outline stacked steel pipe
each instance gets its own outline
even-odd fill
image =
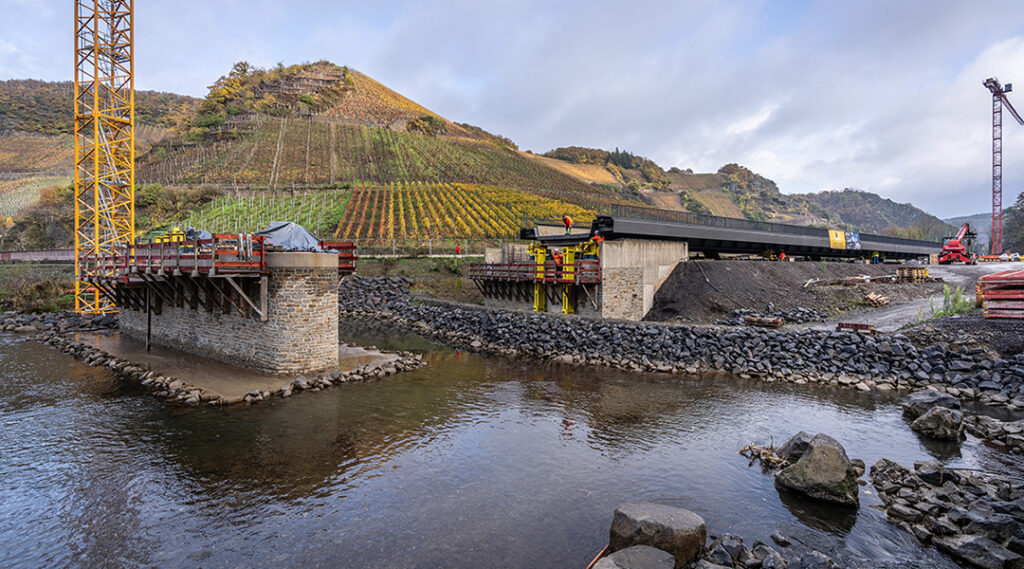
[[[1024,271],[1005,271],[980,277],[976,285],[977,295],[977,302],[982,305],[984,317],[989,318],[1024,318]]]

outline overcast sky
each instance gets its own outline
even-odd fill
[[[538,152],[569,145],[628,149],[663,165],[709,172],[735,161],[776,181],[784,193],[855,187],[914,204],[943,217],[989,211],[991,181],[991,96],[981,83],[989,75],[1022,87],[1010,97],[1024,112],[1024,2],[904,1],[644,1],[439,1],[195,0],[136,1],[136,87],[203,96],[207,86],[241,59],[262,67],[326,59],[356,68],[449,119],[476,124]],[[69,0],[0,0],[0,78],[71,79],[73,3]],[[1004,200],[1008,206],[1024,188],[1024,129],[1005,114]]]

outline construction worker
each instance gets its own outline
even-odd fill
[[[779,261],[785,262],[786,260],[786,256],[785,252],[780,252],[778,257]]]
[[[594,236],[590,240],[599,245],[606,239],[602,236],[601,236],[599,232],[595,232]]]
[[[461,249],[461,245],[457,245],[455,250],[456,254],[457,255],[461,255],[462,251]]]
[[[574,223],[573,219],[567,214],[563,214],[562,219],[563,224],[565,228],[565,234],[570,235],[572,227]]]

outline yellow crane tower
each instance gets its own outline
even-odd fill
[[[104,313],[116,311],[116,307],[89,282],[96,277],[112,272],[114,267],[105,261],[120,247],[129,246],[134,238],[134,175],[135,143],[134,120],[134,83],[133,0],[75,0],[75,71],[74,94],[75,138],[75,229],[76,313]]]

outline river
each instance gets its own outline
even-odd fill
[[[816,386],[772,385],[726,377],[669,377],[493,358],[453,350],[365,323],[342,332],[350,342],[423,352],[429,366],[375,383],[346,385],[251,407],[171,408],[137,387],[120,382],[106,368],[92,368],[21,336],[0,336],[0,568],[182,567],[482,568],[581,569],[606,542],[613,509],[626,501],[652,501],[693,509],[707,521],[710,533],[735,532],[750,542],[779,530],[799,545],[824,550],[844,566],[957,566],[885,521],[871,486],[862,487],[860,511],[847,512],[778,494],[771,477],[736,453],[747,442],[780,442],[797,431],[828,432],[869,465],[884,456],[904,463],[936,457],[954,465],[997,471],[1019,470],[1019,461],[970,439],[959,447],[925,445],[905,424],[895,398]]]

